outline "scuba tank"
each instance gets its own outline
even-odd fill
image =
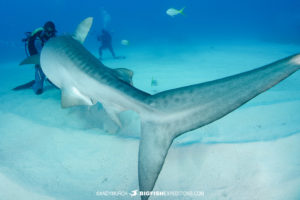
[[[43,29],[45,28],[41,27],[36,29],[32,32],[26,32],[24,33],[26,37],[22,39],[22,42],[24,42],[25,52],[28,58],[30,56],[28,51],[30,50],[28,50],[29,46],[28,48],[29,41],[31,38],[35,36],[35,34],[39,32],[45,30]]]
[[[31,32],[26,32],[24,33],[26,37],[22,39],[22,42],[24,42],[25,54],[26,52],[27,57],[29,57],[28,48],[28,41],[31,36]]]

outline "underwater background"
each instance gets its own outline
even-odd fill
[[[223,1],[219,0],[204,1],[198,0],[153,0],[149,1],[127,0],[89,0],[15,1],[1,0],[0,5],[0,193],[0,200],[33,199],[41,200],[46,199],[78,200],[87,199],[141,199],[137,196],[100,196],[96,192],[109,191],[122,191],[130,193],[138,188],[137,163],[140,128],[139,116],[135,113],[128,111],[121,114],[123,128],[119,130],[105,112],[100,104],[90,107],[83,106],[66,109],[60,107],[60,91],[46,84],[44,94],[37,96],[32,90],[12,91],[12,88],[34,79],[34,67],[18,65],[26,56],[23,40],[25,32],[32,31],[50,20],[54,22],[58,31],[57,35],[72,34],[80,22],[87,17],[94,17],[94,22],[84,46],[97,57],[100,43],[96,38],[104,27],[112,34],[114,50],[118,54],[127,58],[114,61],[108,51],[104,52],[103,63],[112,68],[126,67],[134,71],[133,83],[135,87],[152,94],[170,89],[217,79],[253,69],[300,52],[300,1],[294,0],[246,0],[242,1],[234,0]],[[250,199],[300,200],[300,74],[297,72],[276,86],[260,95],[232,113],[217,121],[204,127],[185,134],[176,139],[170,149],[165,163],[154,189],[158,191],[204,191],[204,196],[175,196],[153,197],[149,199]],[[184,9],[184,15],[179,14],[173,17],[166,14],[168,8]],[[128,40],[130,45],[122,45],[120,40]]]
[[[24,36],[24,32],[33,30],[50,20],[55,22],[59,34],[70,33],[74,30],[77,25],[76,23],[91,15],[95,19],[91,35],[88,42],[93,47],[97,47],[96,36],[107,23],[107,29],[113,32],[113,36],[117,42],[119,38],[127,38],[136,45],[154,42],[169,42],[180,43],[191,42],[201,40],[235,40],[236,38],[243,39],[257,39],[282,42],[299,43],[300,26],[299,22],[300,18],[299,10],[300,2],[296,0],[261,0],[248,0],[242,1],[234,0],[222,1],[218,0],[206,1],[190,0],[136,1],[132,0],[124,1],[112,1],[108,0],[96,1],[81,1],[55,0],[46,2],[36,1],[14,1],[2,0],[0,4],[1,11],[0,15],[1,19],[1,50],[6,53],[1,55],[1,60],[17,54],[21,56],[23,46],[21,40]],[[171,17],[166,14],[166,9],[171,8],[180,9],[184,7],[185,16],[179,16]]]

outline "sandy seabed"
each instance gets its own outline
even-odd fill
[[[121,196],[96,196],[97,192],[110,191],[124,191],[129,193],[138,189],[137,164],[139,137],[139,116],[129,110],[121,114],[123,129],[117,130],[116,126],[107,116],[99,104],[92,107],[77,107],[66,109],[60,108],[60,92],[47,83],[44,94],[35,96],[32,90],[26,90],[15,92],[9,89],[33,79],[33,68],[29,66],[17,66],[21,58],[8,63],[0,63],[1,84],[0,91],[0,200],[28,199],[32,200],[73,199],[140,199],[129,195]],[[283,82],[252,100],[234,112],[207,126],[183,135],[174,141],[155,187],[154,191],[202,191],[204,196],[175,196],[154,197],[149,199],[250,199],[275,200],[300,198],[300,114],[300,74],[297,72]],[[217,42],[203,42],[181,45],[147,45],[140,47],[133,45],[116,49],[117,54],[127,56],[125,60],[112,60],[107,52],[102,63],[112,68],[125,67],[134,70],[133,82],[136,87],[152,94],[169,89],[212,80],[242,72],[267,64],[300,51],[300,46],[288,44],[269,43],[258,41],[221,41]],[[157,80],[157,86],[150,85],[152,80]]]

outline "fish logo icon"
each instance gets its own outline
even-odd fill
[[[137,196],[138,192],[138,190],[133,190],[132,192],[131,190],[130,196],[132,197]]]

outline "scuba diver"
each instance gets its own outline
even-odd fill
[[[38,28],[31,33],[29,32],[26,33],[27,36],[28,37],[22,40],[25,42],[25,49],[27,56],[31,56],[38,54],[41,52],[42,48],[47,41],[51,38],[56,36],[56,32],[55,25],[53,22],[49,21],[45,23],[43,27]],[[45,78],[45,75],[42,70],[41,66],[37,64],[36,66],[35,64],[35,80],[34,80],[22,85],[15,88],[12,90],[20,90],[30,88],[32,88],[37,95],[42,94],[43,92],[43,86]],[[29,51],[29,55],[28,54],[27,50]]]
[[[97,38],[99,42],[100,40],[102,44],[101,45],[99,49],[99,58],[101,61],[102,57],[102,50],[105,49],[109,49],[109,50],[111,53],[114,59],[116,59],[117,58],[112,47],[112,38],[110,34],[107,30],[103,29],[102,30],[102,34]]]
[[[107,30],[103,29],[102,28],[102,33],[101,35],[97,37],[98,41],[102,42],[101,43],[101,45],[99,49],[99,59],[102,60],[102,51],[105,49],[109,49],[109,50],[111,53],[114,59],[123,59],[126,57],[124,56],[116,56],[112,46],[112,38],[110,34]]]

